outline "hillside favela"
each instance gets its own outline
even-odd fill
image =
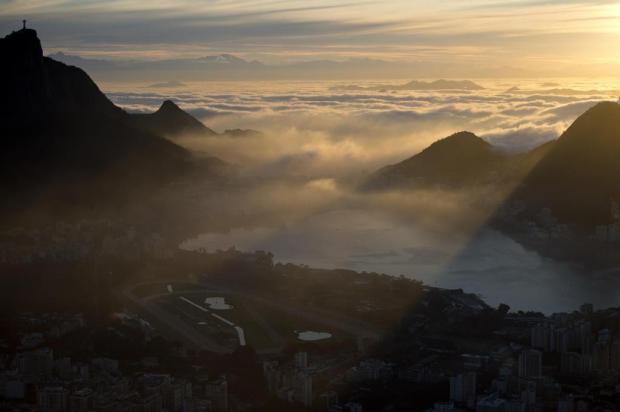
[[[420,412],[620,412],[620,1],[612,0],[311,0],[0,0],[0,412]]]

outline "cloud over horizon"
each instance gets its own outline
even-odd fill
[[[307,82],[287,83],[217,83],[191,84],[172,89],[145,89],[138,86],[126,92],[127,85],[108,85],[107,95],[117,104],[132,112],[151,112],[156,110],[164,99],[171,99],[218,132],[237,128],[260,130],[264,135],[236,139],[216,137],[195,139],[193,143],[203,151],[232,162],[261,167],[263,172],[281,173],[285,169],[294,174],[322,177],[344,176],[365,172],[410,157],[437,140],[463,130],[471,131],[502,149],[510,151],[524,151],[556,138],[582,113],[601,100],[615,99],[616,91],[596,84],[569,84],[576,89],[549,89],[528,83],[519,83],[518,93],[508,91],[515,83],[487,82],[481,91],[408,91],[372,90],[342,91],[332,87],[338,83]]]
[[[617,41],[619,33],[620,3],[614,0],[530,1],[502,1],[474,0],[465,4],[457,1],[433,2],[422,0],[392,0],[388,2],[352,2],[345,0],[319,0],[309,4],[301,0],[268,2],[253,0],[219,1],[203,3],[186,0],[146,2],[131,0],[85,0],[2,0],[0,4],[0,30],[6,33],[19,27],[22,18],[30,19],[30,25],[40,31],[48,52],[63,51],[85,56],[105,56],[118,59],[192,57],[223,53],[233,53],[271,63],[324,59],[373,58],[397,62],[409,62],[430,69],[447,65],[461,67],[469,77],[479,68],[483,74],[488,67],[526,69],[538,74],[546,74],[576,73],[596,75],[613,74],[619,63]]]

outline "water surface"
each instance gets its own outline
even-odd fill
[[[619,283],[614,273],[584,273],[574,266],[542,257],[534,251],[528,250],[510,238],[492,229],[483,230],[470,239],[461,239],[432,235],[415,226],[404,224],[386,214],[359,210],[336,210],[313,215],[294,224],[277,228],[236,229],[226,234],[204,234],[185,242],[182,247],[190,249],[204,248],[212,251],[233,246],[244,251],[265,250],[273,252],[277,261],[298,263],[323,268],[347,268],[359,271],[379,272],[394,275],[403,275],[420,280],[429,285],[448,288],[460,288],[480,295],[490,304],[508,303],[513,309],[536,310],[547,312],[576,310],[583,302],[593,302],[599,307],[620,305]]]

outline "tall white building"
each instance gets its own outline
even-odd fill
[[[552,324],[546,323],[540,323],[531,328],[530,334],[530,343],[533,348],[539,349],[547,352],[551,351],[554,346],[554,328]]]
[[[466,372],[450,378],[450,400],[459,403],[464,404],[471,408],[475,406],[477,383],[477,377],[475,372]]]
[[[614,339],[613,343],[611,344],[610,353],[610,368],[614,370],[620,370],[620,336],[616,336]]]
[[[563,374],[575,376],[576,375],[581,375],[589,373],[591,368],[591,360],[589,355],[583,355],[579,353],[573,352],[566,352],[561,355],[561,360],[560,369]]]
[[[610,346],[608,342],[604,341],[600,341],[595,343],[593,347],[592,354],[593,369],[597,371],[608,371],[610,367]]]
[[[45,376],[49,376],[52,371],[54,362],[53,351],[47,348],[44,348],[33,351],[20,353],[17,357],[17,369],[27,383],[38,380]]]
[[[308,356],[307,352],[297,352],[294,356],[294,363],[296,368],[299,369],[304,369],[308,367]]]
[[[524,389],[521,394],[521,399],[523,403],[527,406],[532,406],[536,404],[536,382],[532,381],[528,381],[530,382],[527,382]]]
[[[263,364],[263,372],[265,379],[267,383],[267,387],[270,394],[275,394],[282,385],[283,381],[283,375],[280,370],[279,365],[277,361],[265,361]]]
[[[519,356],[518,375],[520,377],[532,378],[536,378],[542,376],[542,353],[537,350],[530,349],[530,350],[523,350]]]
[[[305,371],[298,371],[295,377],[294,390],[294,395],[295,399],[303,404],[307,407],[311,407],[313,402],[312,375]]]
[[[39,409],[43,412],[68,412],[68,392],[65,388],[58,386],[47,386],[38,391],[38,403]]]
[[[225,377],[221,377],[213,381],[205,383],[205,395],[207,399],[211,401],[212,408],[212,412],[228,412],[228,390],[227,381]]]

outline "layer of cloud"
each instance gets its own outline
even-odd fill
[[[147,91],[137,85],[133,92],[121,91],[129,86],[108,86],[108,97],[129,111],[148,112],[156,110],[164,99],[173,99],[184,109],[201,119],[210,127],[218,131],[237,128],[260,130],[264,135],[236,139],[218,137],[189,139],[182,142],[234,163],[260,168],[267,175],[285,173],[293,175],[318,177],[352,176],[401,160],[417,153],[436,140],[462,130],[473,132],[505,150],[524,151],[558,137],[577,116],[599,101],[612,99],[615,94],[613,85],[569,84],[560,93],[555,89],[541,89],[530,84],[519,84],[519,93],[504,92],[510,87],[503,83],[485,83],[485,89],[477,92],[343,91],[330,90],[334,83],[249,83],[190,84],[176,89]],[[586,94],[582,90],[596,90]]]

